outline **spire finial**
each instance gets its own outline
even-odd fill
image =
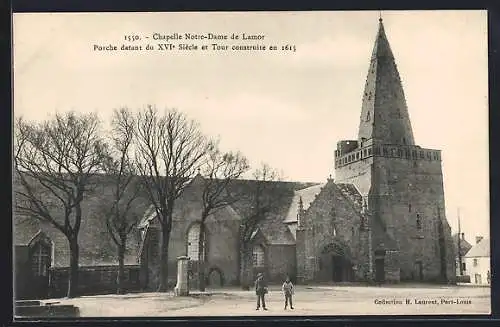
[[[383,20],[382,17],[382,12],[383,11],[379,10],[379,21],[381,24]]]

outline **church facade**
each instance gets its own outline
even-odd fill
[[[365,86],[357,140],[340,140],[335,153],[335,179],[329,178],[325,184],[303,185],[296,183],[284,183],[283,194],[269,194],[285,200],[282,208],[270,214],[254,232],[252,262],[248,263],[253,273],[264,272],[271,281],[281,281],[287,274],[299,282],[335,282],[358,281],[393,282],[408,281],[453,283],[455,279],[453,242],[450,227],[445,216],[445,209],[441,154],[439,150],[423,148],[415,143],[403,88],[392,51],[380,19]],[[238,249],[238,227],[245,214],[240,203],[234,208],[230,206],[210,219],[207,228],[207,252],[208,284],[221,283],[237,283],[241,258]],[[198,253],[197,220],[199,215],[183,212],[178,214],[179,220],[175,221],[170,253],[196,258]],[[201,210],[198,196],[191,197],[196,192],[195,180],[192,190],[186,192],[193,202],[179,207]],[[157,262],[142,251],[141,256],[144,267],[154,267]],[[146,219],[140,226],[145,230],[154,225]],[[144,268],[155,282],[154,269]],[[150,244],[158,245],[157,236]]]
[[[333,282],[401,282],[405,281],[455,283],[455,252],[450,227],[446,219],[441,154],[439,150],[423,148],[415,143],[402,85],[392,52],[380,19],[363,95],[357,140],[339,140],[335,154],[335,176],[322,183],[274,182],[267,196],[273,207],[250,235],[251,256],[242,256],[240,252],[240,228],[252,205],[251,196],[257,181],[247,180],[233,180],[228,191],[242,195],[239,200],[215,212],[206,220],[205,268],[208,287],[238,285],[242,283],[242,265],[249,270],[247,276],[253,277],[259,272],[263,272],[270,282],[282,282],[287,275],[298,283]],[[171,286],[175,286],[177,257],[187,255],[190,259],[190,280],[192,286],[196,285],[199,229],[202,206],[203,175],[196,175],[175,203],[169,247],[168,273]],[[155,290],[158,286],[160,231],[154,212],[144,195],[137,209],[143,214],[136,233],[131,234],[126,256],[126,264],[139,264],[141,284],[144,290]],[[79,240],[81,265],[107,265],[116,263],[113,245],[106,233],[99,204],[109,200],[112,193],[104,175],[101,189],[84,202],[84,215]],[[15,214],[15,243],[21,242],[39,229],[44,230],[54,242],[53,262],[57,266],[69,266],[68,245],[62,234],[46,224],[20,224]]]

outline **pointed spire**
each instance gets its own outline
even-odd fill
[[[414,138],[409,115],[406,103],[404,92],[400,77],[388,39],[386,35],[382,18],[380,13],[377,35],[373,47],[363,98],[358,137],[359,142],[372,139],[374,143],[385,144],[414,145]]]

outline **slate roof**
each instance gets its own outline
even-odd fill
[[[289,182],[277,181],[279,182],[267,182],[263,190],[263,195],[270,204],[270,210],[265,219],[260,222],[259,227],[264,237],[269,244],[280,245],[291,245],[295,244],[295,240],[291,232],[283,222],[284,218],[288,213],[289,209],[293,202],[294,196],[296,191],[306,188],[315,184],[311,183]],[[235,180],[228,186],[230,193],[239,195],[239,200],[230,206],[242,217],[249,215],[253,204],[252,202],[258,182],[253,180]]]
[[[81,228],[79,235],[80,255],[80,265],[108,265],[117,264],[116,255],[116,247],[108,235],[102,210],[104,204],[111,202],[112,190],[109,176],[96,175],[98,187],[86,196],[82,204],[83,216]],[[283,182],[269,182],[266,194],[271,199],[273,204],[272,209],[265,221],[261,222],[260,227],[266,240],[272,244],[294,244],[295,242],[290,232],[283,223],[283,219],[290,204],[295,190],[310,186],[313,183]],[[65,267],[69,266],[69,249],[68,242],[63,233],[56,229],[50,224],[26,217],[14,211],[13,218],[13,240],[16,245],[26,245],[35,234],[42,230],[55,242],[54,266]],[[232,205],[232,209],[241,216],[249,213],[253,191],[256,185],[256,181],[250,180],[234,180],[230,185],[229,189],[241,199]],[[130,233],[127,251],[125,258],[125,264],[136,264],[141,244],[141,237],[138,229]],[[151,205],[144,193],[135,203],[135,211],[141,218]],[[14,187],[20,187],[19,184],[14,183]],[[190,198],[194,194],[185,194]],[[56,207],[54,213],[61,209]]]
[[[483,238],[480,242],[472,246],[472,247],[467,253],[465,256],[466,258],[483,257],[490,257],[490,240],[486,238]]]
[[[472,246],[467,240],[460,238],[460,246],[461,250],[460,252],[461,256],[465,256],[472,247]],[[457,233],[453,235],[454,251],[455,255],[458,256],[458,241],[459,237],[460,237],[458,233]]]
[[[299,190],[295,190],[294,193],[293,198],[287,212],[285,216],[284,223],[290,223],[297,222],[297,217],[299,208],[299,204],[300,198],[302,198],[303,208],[305,210],[307,210],[316,197],[321,191],[321,190],[325,185],[324,183],[322,184],[318,184],[307,187]]]
[[[80,265],[108,265],[117,264],[116,255],[116,246],[107,234],[105,219],[101,212],[104,204],[111,202],[112,193],[112,189],[109,184],[110,180],[105,176],[95,176],[98,180],[98,187],[84,199],[82,205],[83,217],[80,232],[78,238],[80,249]],[[13,213],[13,240],[16,245],[20,245],[27,244],[32,237],[40,230],[44,231],[47,235],[54,243],[54,265],[57,267],[65,267],[69,266],[69,248],[67,239],[62,232],[56,229],[48,223],[32,219],[15,212],[15,207]],[[129,236],[128,248],[125,257],[125,264],[136,264],[138,247],[140,237],[138,232],[133,231]],[[148,202],[143,196],[135,204],[135,210],[142,213],[147,208]],[[54,208],[53,214],[58,214],[61,208]],[[14,183],[14,188],[20,186]]]

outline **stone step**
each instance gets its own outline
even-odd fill
[[[20,301],[16,301],[16,306],[38,306],[42,305],[42,302],[38,300],[18,300]]]
[[[53,317],[79,317],[79,310],[77,306],[71,305],[34,305],[32,306],[26,305],[24,306],[16,306],[15,311],[15,316],[20,317],[38,318]]]

